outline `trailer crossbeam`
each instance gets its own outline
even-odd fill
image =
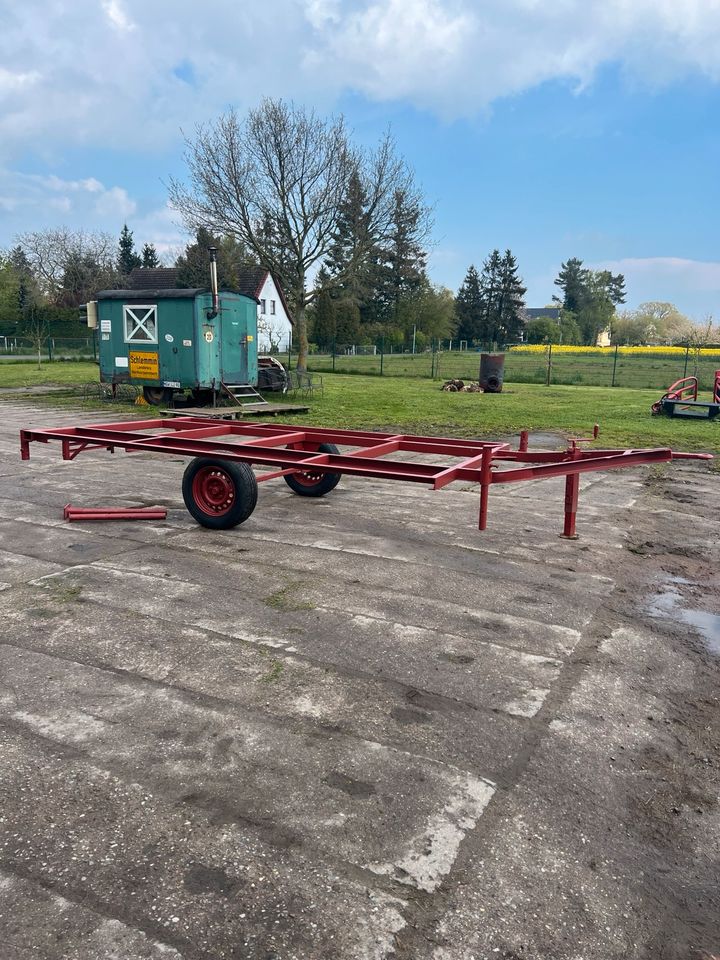
[[[153,419],[20,431],[21,459],[30,459],[30,443],[59,441],[64,460],[72,460],[84,451],[96,450],[161,453],[267,466],[275,469],[257,476],[259,483],[279,477],[345,475],[421,483],[438,490],[456,481],[480,485],[479,529],[486,529],[489,487],[495,484],[566,476],[563,537],[574,538],[580,474],[685,459],[712,460],[711,454],[675,452],[668,448],[587,450],[577,445],[597,437],[597,426],[592,438],[571,439],[565,451],[528,450],[528,432],[523,430],[517,450],[507,442],[435,437],[276,424],[252,424],[225,422],[193,415],[171,419]],[[320,449],[324,443],[349,448],[346,452],[328,453]],[[419,455],[429,455],[435,462],[413,459]]]

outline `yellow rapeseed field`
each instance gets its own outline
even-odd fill
[[[651,355],[655,354],[670,355],[684,355],[687,347],[681,346],[622,346],[618,348],[618,353],[622,355]],[[552,344],[552,354],[559,353],[596,355],[600,356],[614,353],[615,346],[603,347]],[[548,344],[523,344],[510,347],[509,350],[514,353],[533,354],[545,354],[548,348]],[[702,348],[697,351],[701,356],[720,356],[720,348]],[[691,354],[695,355],[695,348],[691,348]]]

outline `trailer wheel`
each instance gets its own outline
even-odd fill
[[[249,464],[213,458],[196,458],[188,465],[183,476],[182,487],[183,498],[188,510],[200,525],[212,529],[229,529],[247,520],[255,508],[258,494],[257,481]]]
[[[143,394],[144,398],[148,404],[158,406],[170,406],[172,403],[174,391],[168,388],[143,386]]]
[[[298,495],[310,497],[321,497],[333,490],[337,486],[342,474],[330,473],[324,473],[320,471],[314,471],[310,468],[306,470],[284,475],[284,479],[288,486]],[[324,443],[320,445],[317,452],[322,453],[338,454],[340,450],[333,444]]]

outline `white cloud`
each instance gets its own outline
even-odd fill
[[[124,188],[117,186],[105,187],[98,179],[66,180],[55,175],[43,176],[0,169],[0,205],[17,225],[16,232],[48,226],[47,209],[54,211],[67,225],[112,230],[136,213],[137,205]]]
[[[129,19],[122,6],[117,0],[104,0],[102,5],[108,19],[113,27],[122,33],[126,33],[136,29],[136,25]]]
[[[661,82],[689,70],[697,70],[720,79],[720,3],[716,0],[486,0],[482,5],[468,0],[380,0],[360,5],[359,10],[346,3],[344,16],[328,30],[318,29],[305,60],[378,100],[400,97],[449,115],[473,114],[497,98],[521,92],[550,79],[566,80],[579,89],[587,85],[600,65],[616,61],[645,82]]]
[[[9,94],[14,94],[30,87],[40,80],[41,74],[37,71],[17,72],[13,72],[1,67],[0,68],[0,97]]]
[[[0,146],[7,156],[31,147],[51,155],[63,144],[144,150],[177,142],[178,132],[234,103],[243,108],[265,95],[283,95],[328,105],[343,91],[353,90],[379,101],[404,100],[446,116],[475,115],[496,99],[518,93],[550,79],[561,79],[577,90],[590,83],[599,67],[614,62],[645,83],[665,83],[692,70],[720,80],[720,0],[482,0],[270,0],[247,11],[234,0],[218,0],[201,16],[192,0],[103,0],[76,0],[72,3],[6,4],[0,47]]]
[[[645,258],[628,258],[600,263],[592,266],[625,274],[630,306],[635,306],[641,302],[651,300],[676,302],[699,317],[710,311],[720,318],[720,261],[704,261],[675,257],[649,257]]]

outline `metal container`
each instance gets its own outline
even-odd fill
[[[479,383],[485,392],[494,393],[500,393],[502,390],[504,375],[504,367],[505,353],[482,353],[480,360]]]

